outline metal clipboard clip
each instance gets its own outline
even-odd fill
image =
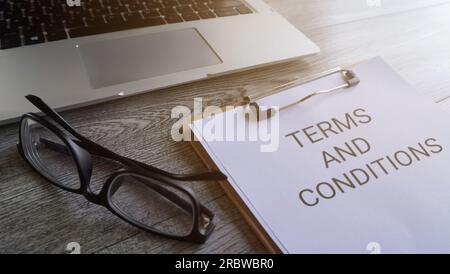
[[[245,97],[242,104],[246,106],[246,111],[256,111],[259,113],[262,109],[257,102],[261,98],[281,92],[293,87],[301,85],[327,77],[335,74],[340,73],[344,81],[344,84],[338,86],[320,90],[310,93],[303,97],[287,105],[279,107],[278,111],[292,107],[302,103],[318,95],[325,94],[337,91],[358,85],[360,82],[360,80],[353,71],[348,69],[336,68],[331,70],[324,72],[318,75],[315,75],[306,80],[296,80],[288,82],[282,85],[276,87],[266,92],[265,91],[265,95],[259,96],[254,98],[250,96]],[[263,110],[268,112],[266,116],[268,118],[275,113],[276,109],[270,108],[265,110]]]

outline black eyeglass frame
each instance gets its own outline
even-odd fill
[[[18,151],[28,164],[39,174],[52,184],[64,190],[82,195],[89,201],[105,207],[118,217],[132,225],[149,232],[174,239],[202,243],[206,241],[216,226],[213,222],[214,214],[199,202],[192,190],[179,184],[179,181],[203,180],[210,181],[223,180],[227,178],[222,172],[209,170],[205,172],[184,175],[170,173],[157,168],[120,155],[103,147],[80,134],[65,121],[61,116],[38,97],[33,95],[26,95],[28,100],[56,123],[77,139],[73,139],[48,120],[34,113],[27,113],[22,116],[20,123]],[[190,233],[182,236],[170,234],[150,227],[128,216],[115,206],[111,199],[113,187],[117,185],[117,179],[124,175],[141,176],[166,185],[184,193],[193,202],[189,204],[176,194],[154,184],[150,187],[148,182],[144,182],[148,186],[157,191],[173,202],[187,210],[192,209],[193,224]],[[72,189],[50,179],[34,166],[30,151],[25,148],[22,139],[23,135],[22,128],[25,119],[31,119],[49,130],[64,142],[73,157],[77,167],[80,183],[80,189]],[[123,164],[127,169],[114,172],[109,177],[98,194],[94,194],[90,188],[90,182],[93,167],[91,154],[100,156]],[[204,228],[200,227],[200,218],[208,219],[208,223]]]

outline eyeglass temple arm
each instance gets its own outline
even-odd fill
[[[170,178],[182,181],[193,181],[197,180],[206,181],[211,181],[226,180],[227,176],[220,172],[219,171],[209,170],[202,172],[195,173],[189,174],[179,174],[169,173],[169,172],[157,169],[154,167],[137,161],[132,159],[126,158],[124,157],[126,160],[131,162],[135,165],[140,167],[141,168],[146,170],[150,170],[158,172]]]
[[[91,151],[96,155],[108,158],[117,159],[123,163],[126,164],[159,173],[171,178],[184,181],[201,180],[225,180],[227,177],[222,173],[218,171],[210,170],[203,172],[191,174],[175,174],[157,168],[128,158],[117,154],[99,145],[80,134],[65,121],[63,117],[50,107],[40,98],[34,95],[27,95],[26,98],[35,106],[45,114],[50,117],[71,134],[80,140],[72,140],[77,144]]]
[[[79,133],[66,122],[62,116],[61,116],[54,110],[45,103],[42,99],[37,96],[33,95],[26,95],[25,98],[31,102],[31,103],[45,114],[49,116],[50,117],[61,126],[70,133],[77,138],[84,141],[88,139]]]
[[[126,165],[136,168],[145,172],[149,172],[163,175],[172,179],[183,181],[191,181],[200,180],[209,181],[226,180],[227,176],[222,173],[223,172],[212,170],[207,170],[207,171],[189,174],[176,174],[172,173],[162,170],[150,165],[120,155],[94,143],[90,141],[89,147],[95,155],[117,160]],[[75,140],[73,141],[82,146],[82,145],[79,141]]]
[[[175,174],[164,171],[154,167],[123,156],[118,155],[106,149],[104,151],[92,150],[92,148],[89,150],[95,155],[103,157],[110,159],[115,159],[119,161],[128,166],[136,168],[145,172],[152,172],[160,174],[170,178],[182,181],[209,180],[225,180],[227,177],[223,173],[215,171],[208,171],[191,174]],[[40,142],[44,144],[48,148],[52,150],[69,155],[70,151],[63,145],[54,142],[44,138],[40,138]],[[81,142],[77,140],[71,140],[79,145],[83,146]]]

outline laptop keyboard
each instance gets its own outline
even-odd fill
[[[70,7],[67,3],[77,1],[57,0],[0,0],[0,49],[6,49],[85,36],[137,28],[184,22],[253,13],[243,0],[81,0],[81,6]]]

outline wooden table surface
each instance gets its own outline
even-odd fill
[[[223,105],[240,101],[245,94],[257,94],[292,79],[309,75],[344,64],[349,64],[380,55],[420,92],[450,109],[450,83],[450,1],[436,0],[267,0],[270,5],[320,46],[321,54],[290,62],[148,93],[63,113],[64,117],[85,135],[121,154],[167,170],[180,173],[198,171],[204,168],[189,143],[171,141],[170,130],[175,120],[170,118],[171,109],[178,105],[193,106],[193,97],[203,97],[205,105]],[[81,196],[61,191],[36,175],[17,153],[18,125],[0,126],[0,253],[65,253],[68,242],[80,242],[82,253],[263,253],[265,249],[219,186],[213,183],[195,182],[189,183],[204,204],[216,214],[217,228],[206,244],[200,245],[172,240],[146,233],[125,223],[103,208],[88,202]]]

